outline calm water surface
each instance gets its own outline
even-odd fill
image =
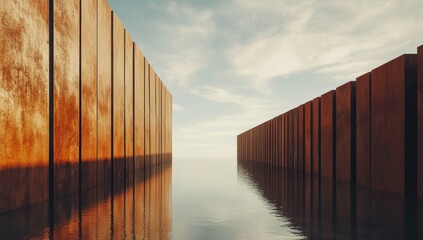
[[[161,166],[150,170],[132,182],[121,180],[112,184],[98,187],[57,199],[53,204],[46,202],[9,212],[0,214],[0,239],[204,239],[376,239],[419,239],[423,234],[423,224],[419,224],[419,217],[423,216],[422,203],[405,203],[402,196],[359,187],[356,192],[352,192],[348,185],[340,183],[333,184],[327,179],[314,179],[310,176],[276,170],[262,165],[239,163],[234,159],[198,159],[174,159],[172,165]]]

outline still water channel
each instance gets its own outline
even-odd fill
[[[239,163],[234,159],[199,159],[174,159],[172,164],[158,167],[150,170],[130,183],[122,180],[115,182],[113,186],[107,185],[85,190],[79,194],[74,194],[56,199],[53,205],[46,202],[0,214],[0,239],[246,239],[416,239],[423,238],[423,224],[419,223],[419,217],[423,219],[422,203],[405,203],[402,196],[359,187],[354,193],[347,184],[339,183],[334,184],[328,179],[314,179],[307,175],[277,170],[262,165]]]

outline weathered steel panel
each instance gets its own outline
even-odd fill
[[[308,101],[304,106],[304,157],[305,157],[304,161],[305,163],[304,168],[305,172],[310,173],[311,173],[313,168],[312,153],[312,149],[313,143],[312,145],[313,138],[312,123],[312,101]]]
[[[313,100],[312,105],[312,139],[313,137],[312,144],[312,154],[313,172],[314,176],[320,176],[321,172],[321,137],[320,139],[321,131],[320,127],[321,115],[321,101],[320,97],[318,97]]]
[[[144,58],[145,63],[144,64],[144,87],[145,91],[144,98],[145,96],[144,107],[145,114],[144,117],[145,124],[144,131],[145,146],[144,165],[145,167],[149,167],[151,163],[151,146],[150,141],[151,137],[150,128],[150,79],[150,65],[148,61]]]
[[[125,31],[125,154],[126,170],[127,178],[131,183],[133,179],[134,167],[134,70],[134,54],[133,43],[132,39],[127,31]],[[142,65],[142,70],[144,68]],[[139,66],[136,67],[139,68]]]
[[[281,135],[282,141],[282,167],[285,168],[286,166],[286,146],[285,129],[285,123],[286,113],[282,114],[282,137]]]
[[[371,126],[370,109],[371,92],[370,90],[371,74],[367,73],[357,78],[356,83],[356,170],[357,184],[369,186],[371,185],[371,177],[370,173],[371,165]]]
[[[2,21],[0,25],[0,34],[2,41],[0,48],[0,131],[1,138],[0,145],[0,187],[3,194],[0,194],[0,212],[2,212],[47,199],[48,195],[49,135],[49,26],[48,0],[43,0],[37,1],[3,1],[0,5],[0,14]]]
[[[173,99],[172,101],[173,97],[170,93],[169,105],[169,109],[170,107],[169,114],[169,119],[170,129],[169,133],[170,141],[170,161],[172,161],[173,153],[173,134],[172,136],[173,128],[173,104],[172,106]]]
[[[161,93],[162,85],[161,81],[157,75],[156,76],[156,100],[157,120],[157,164],[161,164],[161,138],[162,140],[161,133],[162,116],[161,113]]]
[[[98,170],[97,175],[99,184],[100,183],[111,181],[112,174],[111,170],[112,158],[112,145],[111,141],[112,135],[112,124],[111,126],[112,112],[111,105],[112,101],[111,94],[112,88],[111,84],[112,80],[111,66],[111,57],[112,45],[111,41],[112,33],[111,25],[112,17],[110,8],[105,0],[98,0],[98,34],[97,38],[98,42],[98,102],[97,108],[98,118],[97,126],[98,134],[97,143],[98,141]]]
[[[293,140],[293,166],[292,168],[296,170],[297,168],[298,170],[298,109],[296,108],[294,109],[293,110],[292,120]]]
[[[336,161],[336,179],[348,182],[355,183],[356,178],[355,176],[356,170],[355,147],[355,137],[356,133],[355,124],[355,82],[349,82],[336,89]]]
[[[287,166],[289,169],[292,169],[293,152],[292,129],[293,131],[292,124],[292,110],[290,110],[287,114],[287,134],[287,149],[288,153]]]
[[[380,189],[397,193],[408,193],[415,192],[416,182],[416,143],[417,135],[416,131],[417,97],[417,84],[416,55],[403,55],[371,71],[371,168],[371,186]]]
[[[298,108],[298,170],[303,173],[304,169],[304,124],[304,105],[300,105]]]
[[[282,135],[283,137],[282,131],[283,117],[281,114],[278,118],[278,128],[277,132],[278,138],[278,166],[282,166],[282,157],[283,153],[282,140]]]
[[[79,84],[80,76],[79,72],[80,62],[79,56],[80,50],[79,42],[80,34],[80,26],[79,22],[80,8],[79,2],[74,2],[63,0],[58,0],[54,2],[54,105],[54,190],[55,196],[77,191],[79,184]],[[95,85],[91,86],[95,89]]]
[[[97,11],[97,1],[94,0],[81,1],[81,58],[81,107],[80,111],[81,137],[80,135],[81,143],[81,186],[84,188],[94,186],[97,184],[97,100],[97,79],[98,75],[97,70],[97,15],[92,13]],[[70,16],[75,19],[78,23],[80,21],[73,16]]]
[[[142,53],[138,47],[134,43],[134,110],[134,126],[135,154],[134,167],[135,177],[141,173],[141,169],[144,168],[145,154],[146,152],[145,143],[147,143],[147,138],[145,142],[143,138],[148,136],[146,133],[148,129],[148,125],[145,125],[146,121],[144,116],[148,116],[148,109],[145,104],[147,100],[146,94],[148,94],[148,91],[145,92],[145,83],[146,85],[145,76],[145,59]]]
[[[149,69],[150,85],[149,83],[150,89],[150,102],[149,100],[150,108],[150,160],[150,166],[154,166],[156,165],[157,153],[157,121],[156,94],[156,74],[152,66],[150,65]]]
[[[112,89],[113,103],[112,107],[113,113],[113,136],[112,140],[113,144],[113,178],[124,177],[125,171],[125,161],[124,157],[125,153],[124,128],[125,98],[124,94],[125,72],[125,30],[121,22],[118,18],[115,13],[112,13],[112,31],[113,37],[112,43],[113,47],[112,58],[113,69],[112,84]]]
[[[418,167],[418,171],[417,175],[418,179],[418,197],[423,199],[423,46],[418,47],[417,72],[418,70],[418,128],[418,147],[417,145],[418,153],[418,158],[417,163]]]
[[[336,137],[335,130],[336,132],[335,126],[336,122],[335,117],[335,109],[336,105],[335,100],[335,91],[333,90],[328,92],[321,96],[320,117],[320,147],[321,151],[320,166],[320,172],[321,176],[327,176],[325,177],[335,178],[335,170],[336,158],[335,152],[336,148],[335,135]]]

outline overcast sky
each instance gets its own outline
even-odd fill
[[[215,0],[211,1],[189,0],[168,1],[152,0],[107,0],[173,95],[173,157],[236,157],[236,135],[343,84],[404,53],[415,53],[417,47],[423,44],[423,0],[371,0],[337,1],[287,0]]]

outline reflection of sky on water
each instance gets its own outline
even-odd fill
[[[275,212],[272,206],[267,204],[255,188],[248,184],[244,178],[237,177],[237,162],[233,159],[176,159],[173,165],[173,225],[172,236],[176,239],[279,239],[283,237],[291,239],[302,238],[302,233],[289,227],[289,223],[285,217],[278,216],[270,213]]]

